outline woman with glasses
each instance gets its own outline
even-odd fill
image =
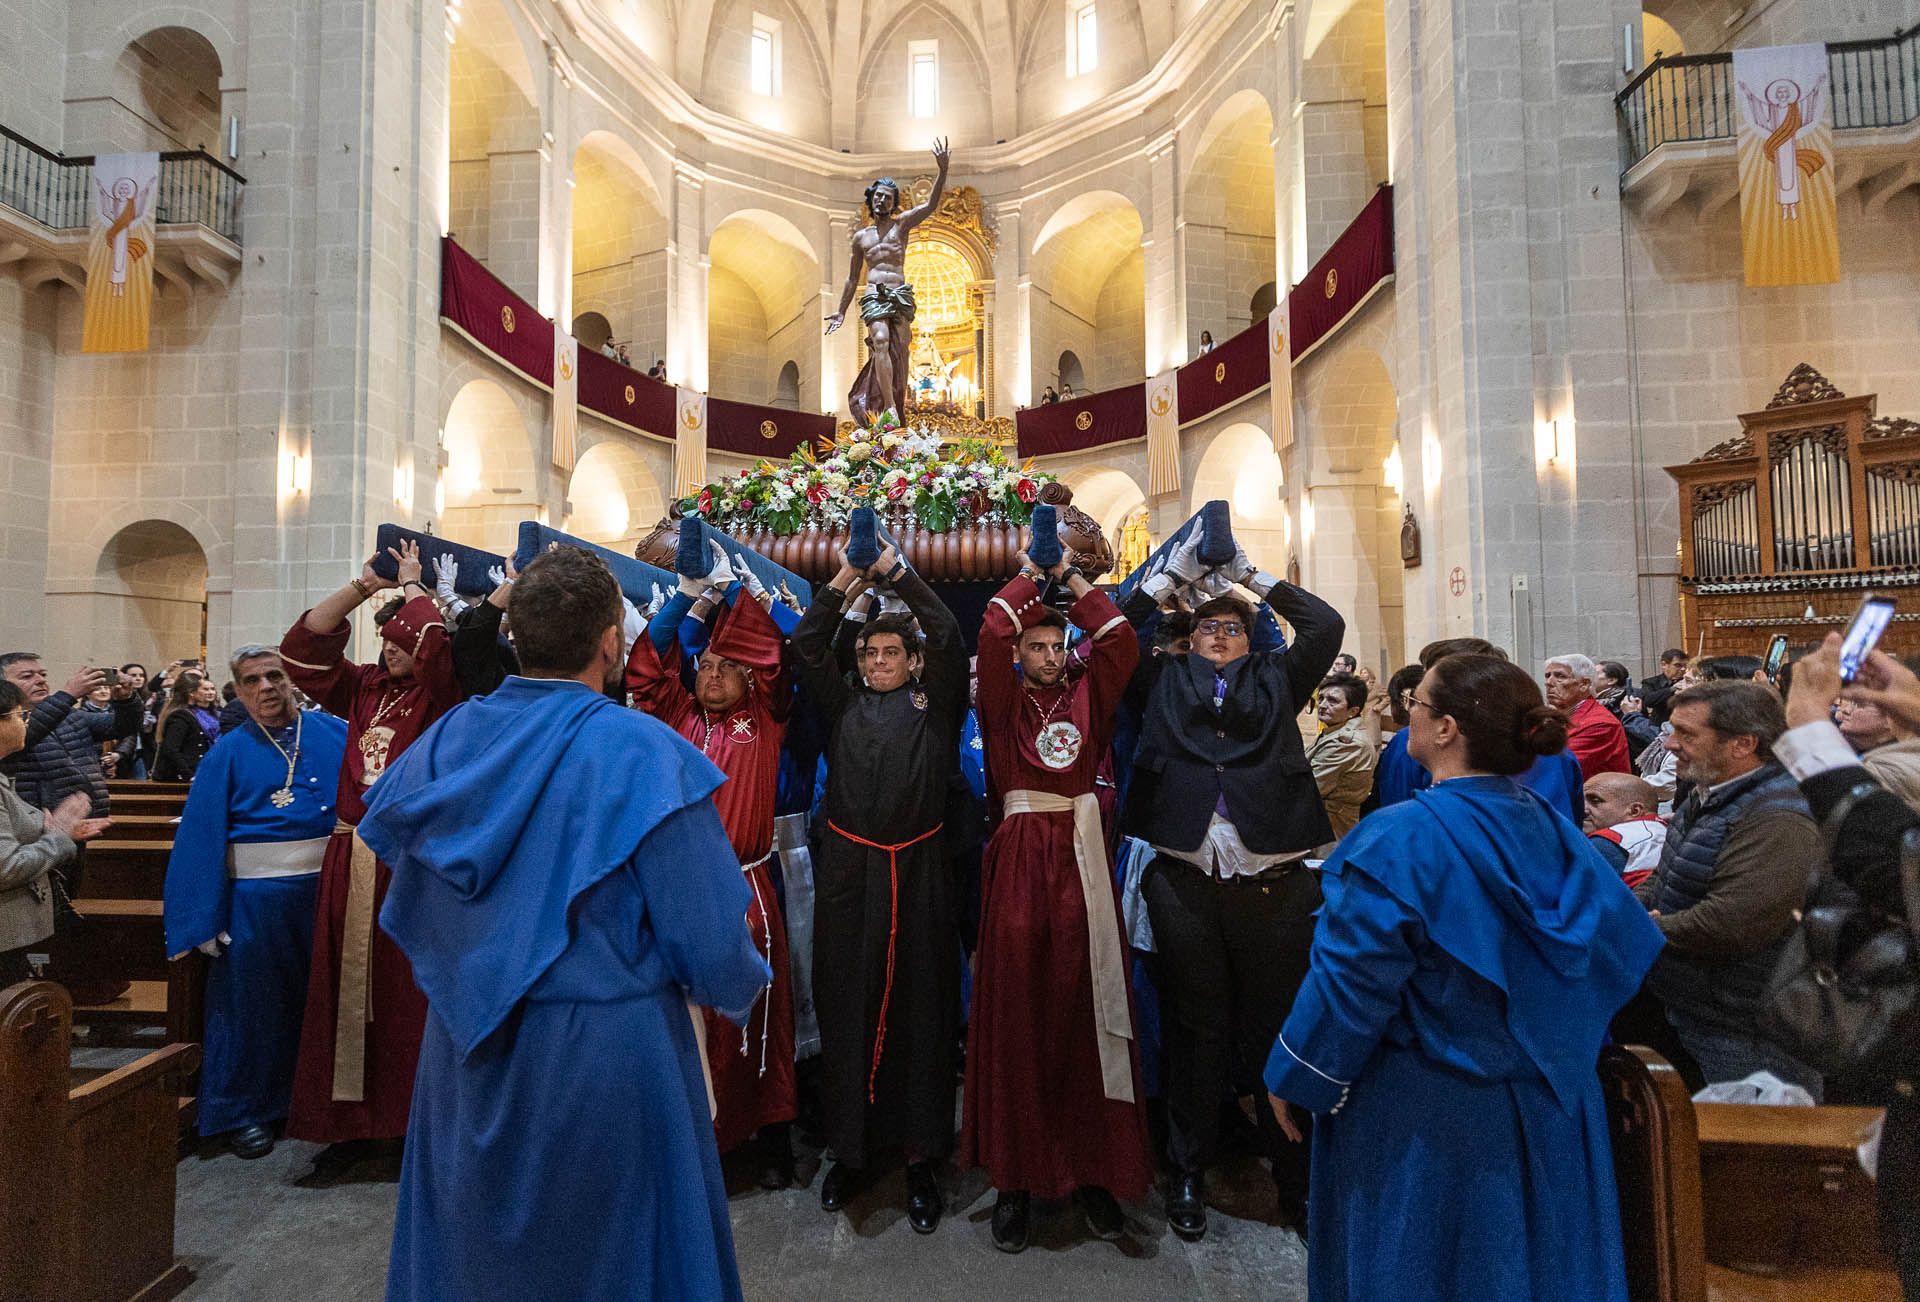
[[[1658,929],[1577,828],[1514,778],[1566,744],[1567,722],[1524,671],[1497,656],[1459,653],[1435,662],[1410,698],[1409,749],[1433,776],[1433,786],[1363,820],[1321,868],[1322,906],[1308,973],[1265,1069],[1273,1114],[1290,1137],[1301,1138],[1301,1112],[1312,1112],[1313,1186],[1309,1215],[1309,1292],[1314,1299],[1534,1299],[1548,1296],[1626,1302],[1623,1250],[1604,1103],[1595,1064],[1610,1019],[1637,989],[1663,943]]]

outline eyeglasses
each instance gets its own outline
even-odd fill
[[[22,723],[30,720],[30,712],[25,706],[0,714],[0,722],[18,718]]]
[[[1240,637],[1246,633],[1246,627],[1238,621],[1214,619],[1209,618],[1198,622],[1196,626],[1196,632],[1206,635],[1223,635],[1229,637]]]
[[[1420,699],[1411,689],[1404,694],[1410,711],[1413,706],[1422,706],[1438,716],[1444,713],[1431,703]]]

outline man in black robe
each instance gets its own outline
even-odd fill
[[[826,1136],[835,1162],[822,1183],[822,1207],[832,1212],[844,1206],[874,1152],[899,1145],[907,1155],[908,1216],[915,1231],[932,1233],[943,1211],[932,1163],[951,1152],[960,994],[957,879],[942,834],[967,700],[967,657],[955,618],[889,544],[865,577],[890,585],[914,616],[884,615],[869,622],[857,638],[855,675],[843,678],[832,648],[847,591],[863,574],[845,561],[829,585],[821,589],[791,638],[801,685],[829,726],[827,778],[815,889],[813,989],[821,1035],[821,1078]]]

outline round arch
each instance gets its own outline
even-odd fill
[[[1198,351],[1200,330],[1210,329],[1217,341],[1231,336],[1260,317],[1253,309],[1262,287],[1273,279],[1276,225],[1272,113],[1262,93],[1245,88],[1226,98],[1197,133],[1182,193],[1185,219],[1182,274],[1187,288],[1190,355]]]
[[[1142,218],[1134,203],[1115,191],[1091,191],[1066,202],[1042,226],[1034,243],[1030,266],[1034,286],[1045,293],[1031,325],[1031,373],[1039,377],[1054,373],[1060,353],[1071,350],[1083,363],[1085,387],[1096,391],[1139,380],[1145,372],[1145,292]]]
[[[1110,542],[1114,541],[1122,524],[1136,511],[1147,504],[1146,492],[1131,474],[1117,468],[1095,465],[1064,472],[1061,480],[1074,491],[1073,504],[1096,521]]]
[[[708,241],[708,388],[717,396],[763,404],[777,387],[780,365],[790,358],[795,361],[798,405],[805,405],[805,380],[818,373],[821,338],[815,313],[821,277],[819,258],[811,241],[787,218],[763,209],[747,208],[728,213],[717,223]]]
[[[94,44],[91,31],[87,39],[92,48],[120,51],[141,39],[144,33],[167,28],[178,28],[190,31],[206,42],[212,49],[223,76],[245,65],[241,45],[226,22],[210,10],[191,5],[163,5],[156,7],[135,7],[110,35]],[[71,97],[83,89],[70,81],[66,93]],[[77,69],[83,61],[70,59],[69,66]],[[75,37],[79,36],[81,30],[76,24]]]
[[[665,514],[664,498],[656,478],[638,451],[609,437],[590,446],[579,458],[569,483],[567,496],[571,509],[564,526],[569,533],[625,553]]]
[[[221,104],[222,59],[214,44],[197,29],[183,26],[155,26],[127,43],[116,58],[112,76],[115,97],[130,107],[139,106],[149,146],[160,149],[200,149],[217,155],[222,152],[223,124]]]
[[[516,403],[504,387],[490,379],[476,378],[465,383],[454,396],[442,421],[448,462],[442,478],[443,501],[441,534],[449,539],[501,553],[511,552],[516,544],[518,523],[532,513],[541,500],[533,439]]]
[[[199,656],[206,651],[210,562],[198,539],[179,523],[150,517],[124,526],[112,534],[100,551],[94,567],[91,635],[100,651],[112,647],[116,663],[131,660],[151,664]]]
[[[1204,501],[1226,500],[1232,508],[1235,535],[1255,564],[1273,574],[1284,574],[1291,540],[1287,510],[1281,495],[1285,485],[1281,462],[1274,450],[1268,432],[1251,423],[1239,422],[1225,426],[1208,442],[1193,476],[1190,504],[1195,511]]]

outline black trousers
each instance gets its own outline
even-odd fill
[[[1260,1132],[1281,1192],[1304,1198],[1307,1184],[1308,1146],[1286,1140],[1268,1106],[1261,1073],[1308,969],[1315,913],[1322,901],[1318,878],[1299,864],[1251,878],[1215,879],[1197,866],[1162,854],[1150,866],[1141,886],[1154,933],[1166,1052],[1170,1158],[1179,1169],[1201,1171],[1218,1156],[1220,1104],[1232,1094],[1254,1095]]]

